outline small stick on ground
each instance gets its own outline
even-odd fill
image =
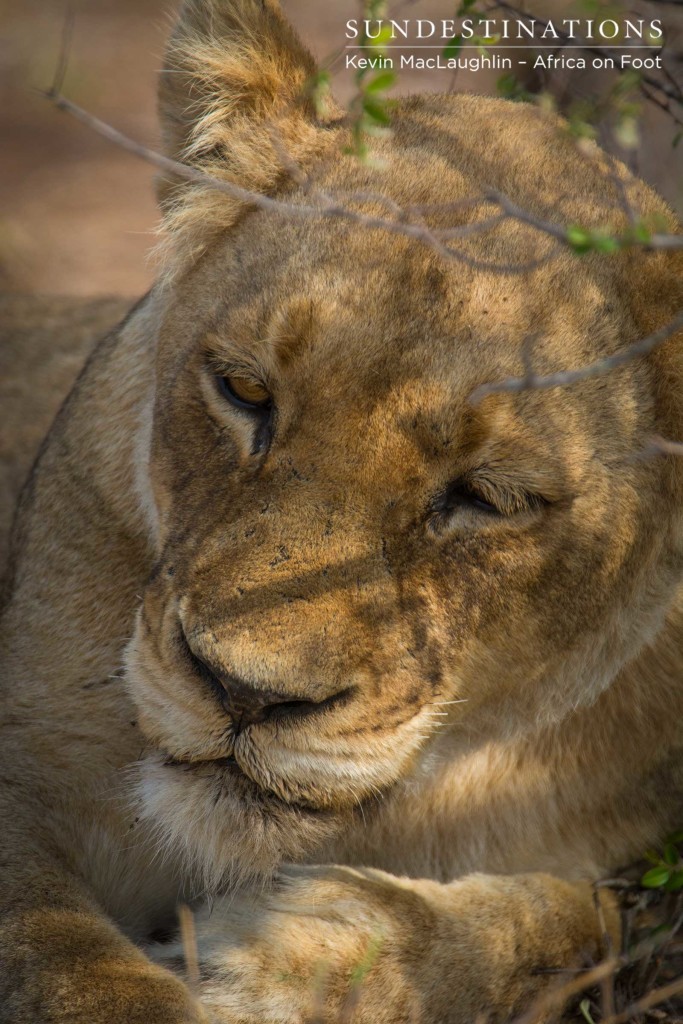
[[[198,987],[200,979],[199,962],[196,932],[193,913],[187,905],[181,904],[178,911],[181,939],[185,958],[188,986],[194,990]]]

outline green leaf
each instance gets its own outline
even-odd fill
[[[508,98],[514,91],[517,84],[517,80],[515,74],[507,73],[500,76],[497,80],[496,85],[498,94],[503,97]]]
[[[590,234],[587,230],[576,225],[567,227],[566,238],[569,245],[578,253],[586,253],[592,248]]]
[[[619,239],[607,235],[595,234],[591,235],[591,242],[592,248],[596,251],[608,254],[616,252],[622,247]]]
[[[672,843],[667,843],[663,852],[663,859],[666,864],[673,866],[678,865],[680,858],[676,846]]]
[[[622,247],[622,241],[605,230],[598,230],[592,231],[576,225],[568,227],[565,235],[568,244],[578,253],[582,254],[593,251],[609,254],[619,251]]]
[[[471,7],[473,7],[477,0],[462,0],[461,4],[457,12],[457,17],[461,17],[467,13]]]
[[[371,39],[364,37],[361,40],[361,47],[366,50],[372,53],[381,53],[386,45],[392,41],[392,31],[391,26],[386,25],[382,27],[377,35]]]
[[[351,976],[351,983],[353,987],[359,987],[363,982],[377,960],[384,942],[384,935],[382,930],[378,929],[371,937],[366,951],[361,961],[353,968]]]
[[[367,115],[373,120],[381,124],[386,125],[390,124],[390,117],[384,105],[373,100],[367,97],[363,97],[363,108]]]
[[[531,102],[534,98],[532,94],[526,89],[513,72],[506,72],[497,79],[496,86],[498,94],[503,97],[520,102]]]
[[[587,1022],[587,1024],[595,1024],[592,1016],[590,1012],[590,999],[584,999],[579,1003],[579,1008],[584,1018]]]
[[[666,890],[670,892],[677,891],[683,889],[683,870],[676,870],[671,875],[665,886]]]
[[[644,874],[641,879],[641,885],[646,888],[661,888],[668,882],[672,874],[671,869],[663,865],[658,867],[653,867]]]
[[[390,88],[395,84],[396,76],[393,71],[387,71],[379,74],[365,85],[365,93],[376,93]]]
[[[362,163],[366,163],[369,157],[369,151],[367,145],[360,140],[356,140],[352,146],[345,146],[342,152],[346,155],[355,157]]]
[[[443,59],[455,58],[463,46],[463,36],[460,34],[449,41],[443,51]]]
[[[648,226],[643,221],[639,221],[632,229],[631,235],[634,241],[644,244],[650,243],[651,238],[651,232]],[[669,842],[679,842],[683,840],[669,839]]]
[[[639,125],[637,119],[629,113],[621,117],[614,127],[614,134],[617,141],[622,148],[633,150],[640,144],[640,138]]]
[[[327,115],[330,100],[331,74],[326,70],[322,70],[312,77],[309,85],[310,93],[318,116],[323,117]]]
[[[479,48],[479,52],[483,54],[487,48],[495,45],[499,43],[501,38],[500,34],[495,34],[490,36],[483,36],[475,35],[471,37],[471,43]]]

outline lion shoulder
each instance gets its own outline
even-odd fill
[[[118,322],[130,306],[130,302],[117,298],[84,299],[18,294],[0,294],[0,407],[3,411],[0,435],[0,566],[4,566],[11,520],[18,495],[43,438],[62,402],[69,391],[95,341]]]

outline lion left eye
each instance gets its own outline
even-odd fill
[[[254,412],[268,412],[272,406],[272,398],[264,386],[258,382],[241,377],[220,375],[216,377],[219,393],[232,405],[241,409]]]
[[[482,523],[487,519],[491,521],[511,519],[520,514],[540,512],[552,503],[545,498],[518,487],[495,488],[490,484],[480,484],[478,480],[462,478],[454,481],[449,485],[431,502],[430,511],[432,515],[431,522],[435,529],[439,530],[439,525],[451,520],[459,512],[469,512],[479,517]]]
[[[468,508],[491,515],[502,515],[501,509],[484,498],[480,492],[472,485],[463,481],[458,481],[451,484],[441,499],[439,511],[446,512],[451,512],[460,507]]]

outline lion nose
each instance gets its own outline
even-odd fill
[[[301,718],[320,706],[315,702],[296,698],[291,695],[258,688],[232,675],[219,675],[214,672],[222,691],[222,702],[223,706],[235,723],[235,729],[238,733],[247,726],[261,723],[270,720],[287,718],[292,719]]]
[[[269,720],[287,718],[292,719],[301,718],[331,702],[329,698],[320,702],[307,700],[252,684],[222,670],[195,651],[186,639],[187,651],[192,661],[195,671],[204,679],[219,698],[223,707],[233,720],[236,733],[241,732],[246,726],[262,723]]]

